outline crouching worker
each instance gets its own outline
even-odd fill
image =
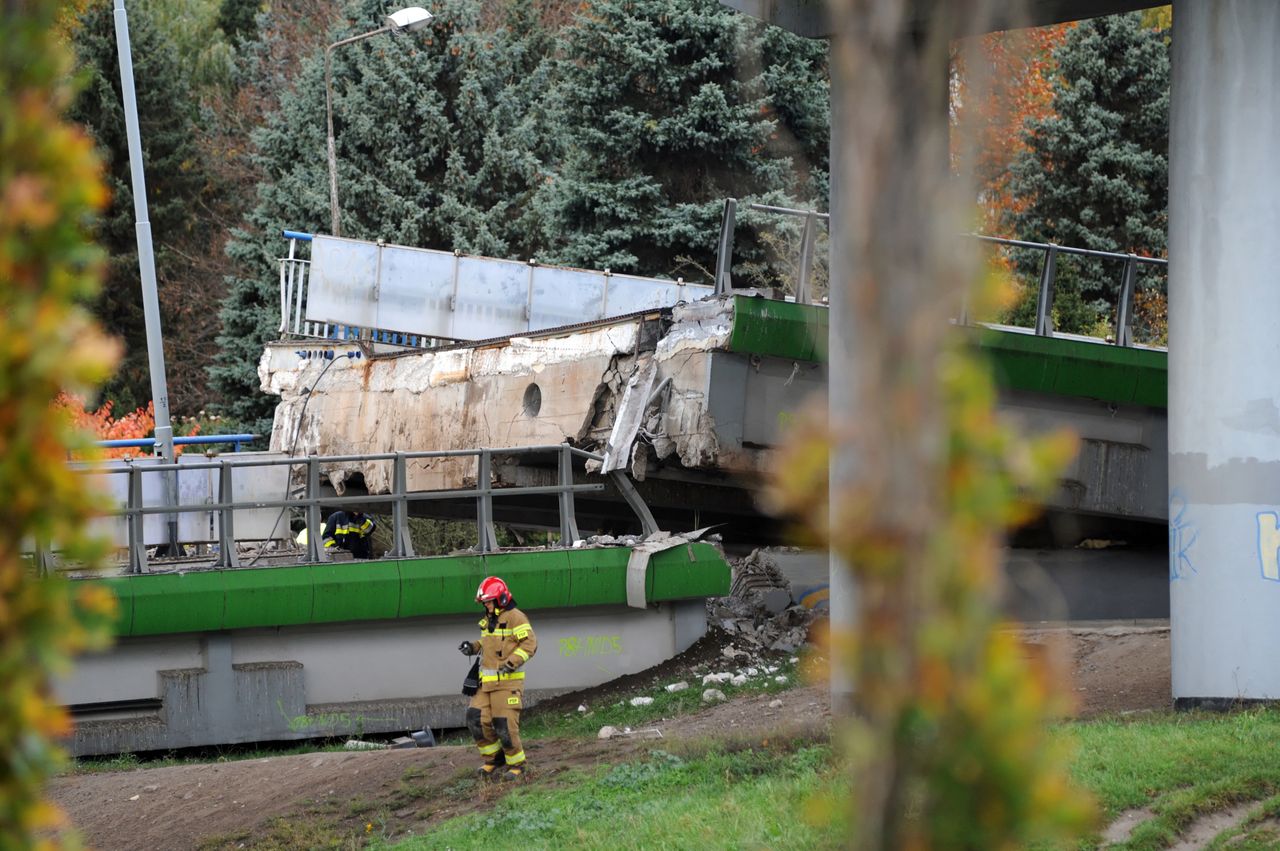
[[[324,547],[328,550],[338,547],[350,551],[356,559],[372,559],[372,535],[376,527],[376,521],[359,511],[346,512],[337,510],[329,515],[324,527],[322,535]]]
[[[482,778],[494,778],[505,765],[502,780],[520,780],[526,768],[526,758],[519,735],[519,717],[523,705],[524,665],[536,652],[536,638],[527,615],[519,610],[504,580],[489,576],[480,585],[475,599],[485,607],[486,615],[479,622],[482,636],[478,642],[466,641],[458,648],[466,655],[480,654],[480,689],[473,697],[466,714],[466,723],[485,761],[478,770]]]

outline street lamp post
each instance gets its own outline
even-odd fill
[[[384,26],[374,30],[344,39],[331,44],[326,48],[325,59],[326,109],[327,117],[327,154],[330,189],[332,235],[340,236],[340,212],[338,196],[335,139],[333,123],[331,70],[333,52],[335,48],[385,33],[395,34],[412,32],[427,26],[434,17],[422,7],[407,7],[384,18]]]
[[[124,0],[114,0],[114,18],[120,69],[121,84],[136,221],[135,225],[154,416],[154,433],[162,463],[173,463],[175,457],[166,378],[152,238],[146,193],[144,167],[135,90],[128,24]],[[169,472],[164,475],[167,505],[177,505],[177,473]],[[178,532],[176,515],[167,515],[168,542],[172,552],[176,551]]]

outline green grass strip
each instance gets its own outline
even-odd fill
[[[829,746],[809,746],[793,752],[750,750],[728,753],[722,751],[684,757],[656,749],[644,760],[624,763],[592,772],[578,772],[559,778],[555,787],[525,786],[506,797],[492,810],[449,820],[425,834],[391,846],[398,851],[477,847],[489,838],[502,837],[502,845],[527,849],[596,848],[625,849],[807,849],[840,847],[845,831],[833,816],[835,809],[821,806],[833,788],[848,791],[843,778],[832,765]]]
[[[1135,850],[1166,848],[1179,834],[1203,815],[1245,802],[1266,800],[1280,791],[1280,760],[1276,742],[1280,740],[1280,711],[1262,709],[1226,714],[1187,713],[1100,720],[1071,725],[1063,731],[1075,738],[1079,746],[1073,770],[1076,780],[1095,794],[1106,822],[1128,809],[1150,807],[1155,816],[1134,828],[1127,842],[1116,847]],[[1097,835],[1087,847],[1097,847]]]

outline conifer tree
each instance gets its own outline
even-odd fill
[[[644,274],[674,274],[678,257],[689,257],[706,270],[712,267],[723,200],[727,197],[766,199],[784,203],[816,194],[799,180],[796,160],[825,159],[824,132],[818,127],[826,107],[816,95],[824,47],[786,34],[768,34],[764,26],[712,0],[602,0],[587,7],[564,35],[556,104],[558,122],[566,128],[569,144],[563,166],[542,196],[556,261]],[[735,258],[750,261],[761,248],[752,239],[740,240]],[[790,144],[784,121],[800,131],[801,146]],[[766,64],[769,53],[786,57],[787,63]],[[770,96],[786,94],[779,104]]]
[[[113,15],[110,4],[100,3],[88,7],[72,39],[84,85],[70,112],[70,118],[87,126],[106,164],[106,180],[112,200],[100,223],[98,238],[109,254],[108,274],[93,310],[105,329],[124,338],[125,353],[118,372],[102,391],[123,411],[143,406],[151,398],[136,242],[134,207]],[[185,260],[175,248],[192,238],[196,226],[194,210],[206,185],[195,143],[195,108],[172,45],[158,32],[143,5],[130,9],[129,21],[141,139],[147,179],[148,200],[162,308],[170,320],[181,310]],[[208,324],[208,315],[191,318]],[[167,329],[181,334],[180,326]]]
[[[405,36],[382,36],[342,47],[332,55],[333,101],[343,236],[501,256],[529,256],[537,245],[536,210],[527,202],[557,155],[558,138],[540,118],[542,94],[546,89],[551,38],[539,24],[536,4],[510,4],[496,27],[483,18],[479,0],[452,0],[432,6],[436,18],[428,29]],[[258,431],[269,427],[273,400],[259,392],[256,368],[264,343],[274,337],[279,319],[275,260],[283,246],[278,233],[284,227],[326,234],[330,228],[322,51],[307,62],[298,82],[255,138],[263,181],[256,206],[228,248],[239,269],[222,312],[224,332],[211,376],[231,415]],[[335,41],[379,26],[383,4],[364,0],[351,7],[352,20],[331,34]]]
[[[1027,149],[1013,165],[1012,193],[1028,202],[1015,216],[1016,233],[1021,239],[1108,251],[1163,256],[1166,251],[1168,189],[1167,164],[1169,92],[1168,32],[1145,27],[1141,13],[1095,18],[1072,29],[1054,55],[1059,69],[1053,83],[1053,115],[1028,123]],[[1078,331],[1107,319],[1113,310],[1121,276],[1119,265],[1089,261],[1069,264],[1059,278],[1055,294],[1059,330]],[[1020,265],[1027,274],[1038,273],[1042,254],[1022,256]]]

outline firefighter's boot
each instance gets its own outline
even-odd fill
[[[513,782],[523,780],[526,766],[522,765],[508,767],[502,776],[502,780],[508,782]]]
[[[495,755],[485,762],[478,768],[477,773],[481,780],[490,780],[503,776],[501,770],[505,764],[505,756],[502,751],[498,751]]]

